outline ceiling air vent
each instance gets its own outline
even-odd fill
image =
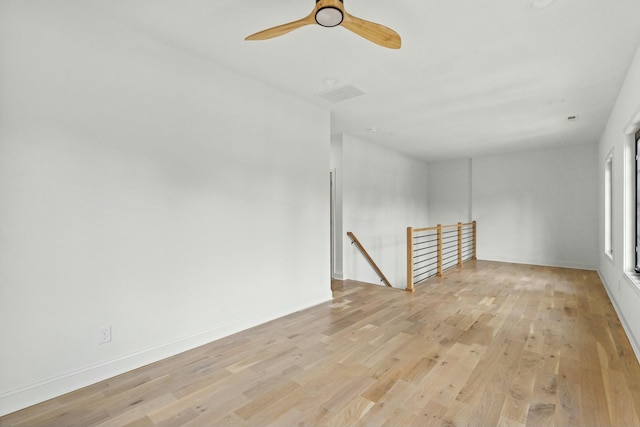
[[[353,85],[348,85],[336,88],[315,94],[320,97],[332,103],[337,103],[366,94],[361,90]]]

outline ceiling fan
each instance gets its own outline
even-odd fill
[[[245,40],[264,40],[280,36],[304,26],[313,24],[317,24],[324,27],[332,27],[341,26],[372,42],[387,48],[398,49],[401,47],[401,39],[398,33],[391,29],[385,26],[358,18],[346,12],[343,4],[343,0],[316,0],[316,5],[312,12],[305,18],[258,32],[245,38]]]

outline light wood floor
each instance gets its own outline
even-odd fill
[[[596,272],[473,261],[460,270],[448,271],[447,277],[418,285],[415,294],[354,282],[335,282],[333,302],[314,307],[98,384],[1,418],[0,425],[206,426],[210,425],[337,426],[417,425],[464,426],[528,425],[533,426],[627,426],[640,425],[640,367]]]

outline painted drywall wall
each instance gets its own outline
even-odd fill
[[[626,273],[632,271],[634,264],[635,207],[634,192],[635,188],[634,179],[635,159],[633,130],[640,128],[640,111],[640,46],[629,68],[624,82],[599,143],[598,159],[599,185],[598,199],[599,223],[598,270],[634,348],[636,355],[640,360],[640,288],[636,281],[629,279]],[[613,195],[612,218],[613,260],[605,254],[604,233],[604,178],[605,162],[610,153],[613,153]]]
[[[478,258],[498,261],[592,269],[597,266],[597,196],[598,192],[597,171],[597,144],[588,144],[543,150],[506,154],[473,159],[473,186],[472,205],[474,219],[478,222]]]
[[[228,334],[330,299],[329,252],[329,114],[196,56],[164,44],[98,14],[92,15],[74,2],[4,2],[0,3],[0,310],[0,415],[205,343]],[[112,342],[98,345],[98,329],[111,324]]]
[[[429,163],[428,177],[428,200],[430,227],[439,224],[446,225],[455,224],[459,222],[469,222],[473,220],[472,215],[471,197],[472,185],[471,179],[472,163],[471,159],[454,160]]]
[[[342,212],[344,233],[350,231],[354,233],[394,287],[406,288],[406,227],[411,226],[423,226],[428,223],[427,210],[427,190],[428,168],[426,163],[411,158],[393,151],[345,134],[342,138],[342,169],[337,171],[338,179],[342,179]],[[375,272],[351,243],[349,238],[343,235],[343,266],[345,278],[373,283],[381,283]]]

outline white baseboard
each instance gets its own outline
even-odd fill
[[[477,259],[479,260],[499,262],[508,263],[540,266],[565,268],[596,271],[597,269],[594,265],[590,265],[570,262],[541,260],[537,259],[521,259],[502,257],[490,257],[484,256],[482,257],[478,256]]]
[[[640,364],[640,344],[633,333],[627,320],[623,312],[620,308],[616,300],[613,296],[610,287],[599,270],[598,269],[598,274],[603,284],[609,298],[620,320],[626,335],[628,338],[637,359]]]
[[[166,358],[198,347],[233,334],[307,308],[332,300],[330,289],[326,292],[315,297],[273,308],[245,319],[218,327],[213,329],[159,345],[139,352],[98,364],[87,367],[46,380],[0,394],[0,416],[8,414],[79,389]]]

